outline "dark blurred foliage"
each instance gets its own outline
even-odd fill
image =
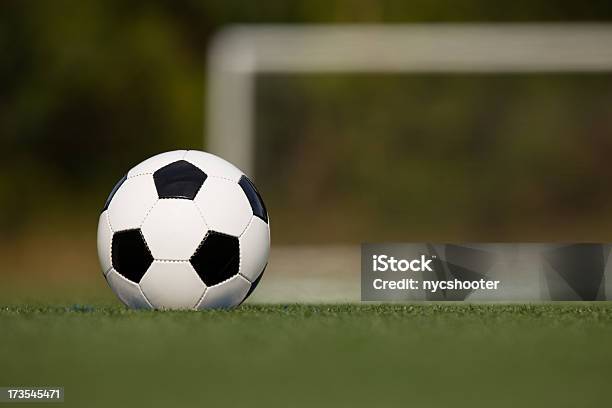
[[[612,3],[604,0],[592,2],[527,0],[508,2],[481,0],[459,1],[448,0],[390,1],[313,0],[291,1],[85,1],[68,0],[45,1],[3,0],[0,6],[0,135],[2,154],[0,165],[0,236],[12,236],[36,219],[45,222],[56,216],[74,221],[79,214],[91,221],[113,184],[131,165],[156,152],[178,148],[201,148],[204,125],[203,107],[205,51],[212,34],[226,24],[278,22],[295,23],[320,22],[525,21],[609,20],[612,16]]]
[[[612,240],[612,164],[612,74],[518,74],[302,75],[266,75],[257,82],[257,175],[277,225],[292,227],[275,229],[276,238],[285,242],[351,241],[356,242],[395,240],[472,241],[567,241]]]

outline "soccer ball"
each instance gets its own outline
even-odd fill
[[[270,244],[268,217],[263,200],[251,181],[237,168],[225,160],[208,153],[191,150],[165,152],[152,157],[134,167],[116,184],[106,202],[99,219],[98,232],[98,252],[103,272],[108,284],[121,301],[131,308],[179,309],[229,308],[241,304],[252,292],[260,281],[268,260]]]

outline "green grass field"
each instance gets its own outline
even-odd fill
[[[609,385],[612,380],[612,305],[607,303],[516,305],[476,305],[434,304],[412,305],[294,305],[246,306],[230,311],[184,312],[129,311],[118,306],[8,306],[0,308],[0,386],[27,386],[42,385],[65,386],[66,406],[91,407],[135,406],[158,407],[180,406],[239,407],[385,406],[572,407],[598,407],[610,405]]]

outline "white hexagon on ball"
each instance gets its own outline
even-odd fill
[[[160,260],[179,260],[188,261],[204,238],[208,230],[199,211],[191,200],[177,199],[160,199],[149,213],[142,226],[142,231],[148,246],[154,258]]]
[[[185,154],[184,159],[192,163],[197,166],[210,177],[215,177],[224,178],[237,183],[244,173],[232,164],[216,156],[209,153],[194,150],[190,150]]]
[[[158,196],[151,175],[141,175],[135,177],[126,179],[116,192],[112,198],[108,205],[108,215],[110,224],[113,231],[117,231],[136,228],[140,227],[148,212],[158,200]]]
[[[250,224],[244,232],[239,238],[241,250],[241,260],[239,273],[251,282],[255,282],[258,279],[265,268],[268,261],[270,245],[270,238],[268,224],[259,218],[254,216]]]
[[[237,183],[224,179],[211,177],[206,180],[202,189],[195,198],[195,203],[200,210],[209,228],[209,229],[238,237],[246,228],[253,214],[250,204],[244,192]]]
[[[239,169],[222,159],[208,153],[193,151],[174,151],[157,155],[132,168],[115,186],[105,204],[98,225],[98,251],[102,268],[110,287],[124,304],[132,308],[183,309],[227,308],[239,305],[250,295],[259,281],[268,261],[270,243],[268,217],[263,201],[252,183]]]
[[[140,282],[140,286],[144,294],[148,300],[155,308],[180,309],[187,309],[194,308],[204,293],[206,287],[192,267],[188,262],[178,262],[154,261],[149,269]]]

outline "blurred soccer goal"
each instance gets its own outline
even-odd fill
[[[551,74],[603,74],[601,81],[587,86],[596,89],[610,83],[608,75],[612,70],[612,26],[599,24],[433,24],[429,25],[280,25],[237,26],[224,30],[215,37],[208,54],[206,106],[207,113],[206,149],[234,163],[257,180],[260,146],[257,81],[268,76],[285,77],[310,75],[333,75],[335,79],[343,75],[419,75],[431,80],[431,75],[481,76],[485,88],[491,86],[488,76]],[[359,297],[359,247],[354,245],[300,245],[299,238],[291,237],[292,246],[273,245],[271,262],[262,286],[255,294],[253,300],[282,302],[299,301],[356,301]],[[380,235],[367,236],[368,227],[364,227],[355,234],[359,240],[378,239]],[[543,134],[557,118],[552,113],[550,122],[534,126]],[[266,165],[281,174],[284,170],[278,159],[278,169],[274,163]],[[280,105],[266,111],[286,115]],[[455,237],[462,237],[465,226],[457,225]],[[551,101],[540,97],[533,103],[542,105]],[[284,129],[287,139],[299,133]],[[355,212],[362,211],[368,203],[356,207]],[[389,207],[388,214],[397,213],[397,208]],[[462,166],[468,168],[472,159],[467,159]],[[469,200],[455,205],[470,206]],[[561,108],[556,116],[566,116]],[[274,211],[271,216],[274,236]],[[314,233],[327,234],[331,232],[320,230]],[[558,153],[552,161],[558,160],[562,153]],[[312,228],[322,228],[315,221]],[[377,222],[394,222],[393,218]],[[461,95],[455,104],[462,104]],[[439,212],[448,213],[445,206]],[[427,241],[433,234],[421,238]],[[549,138],[541,144],[552,143]],[[516,189],[530,189],[522,185]],[[401,237],[399,233],[388,238]],[[411,182],[418,186],[418,179]],[[430,193],[430,201],[436,201]],[[406,172],[415,170],[402,168]]]

